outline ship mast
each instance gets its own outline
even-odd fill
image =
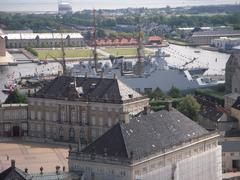
[[[62,59],[60,60],[49,53],[47,54],[45,58],[49,57],[48,56],[52,58],[53,58],[54,61],[57,62],[62,66],[63,74],[65,77],[68,73],[67,72],[66,59],[66,55],[64,45],[63,35],[61,26],[60,26],[59,30],[60,28],[61,40],[61,45]]]
[[[138,26],[137,28],[138,34],[137,40],[138,39],[137,56],[138,60],[134,68],[134,74],[139,75],[137,76],[142,76],[144,72],[144,59],[145,55],[144,54],[143,37],[143,33],[141,29],[140,20],[140,15],[137,20]]]
[[[138,41],[138,46],[137,51],[138,61],[140,62],[144,60],[144,56],[145,56],[144,52],[143,39],[143,33],[140,23],[140,18],[139,16],[138,23],[138,39],[137,37]]]
[[[64,47],[63,36],[62,31],[61,34],[61,44],[62,58],[62,62],[61,63],[63,71],[63,75],[66,75],[67,73],[66,61],[65,57],[66,55]]]
[[[97,31],[96,26],[96,11],[94,8],[93,13],[93,51],[94,65],[95,70],[97,73],[97,44],[96,40],[97,36],[96,31]]]

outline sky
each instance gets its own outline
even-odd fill
[[[118,8],[139,7],[147,7],[151,8],[166,7],[168,4],[172,7],[186,6],[203,5],[231,4],[240,3],[240,0],[63,0],[63,2],[68,2],[72,4],[73,8],[75,11],[79,10],[96,8],[97,9],[113,9]],[[57,4],[58,0],[0,0],[0,11],[22,10],[31,11],[45,11],[43,10],[49,11],[53,11],[57,9]],[[14,6],[12,5],[15,4]]]

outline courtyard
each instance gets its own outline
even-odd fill
[[[68,155],[68,148],[62,146],[42,144],[38,143],[29,143],[25,142],[21,143],[13,142],[2,142],[4,143],[0,143],[0,172],[1,172],[11,166],[11,161],[13,158],[16,162],[16,166],[20,169],[25,170],[25,168],[28,168],[28,173],[33,174],[39,173],[40,171],[40,167],[43,167],[43,172],[49,173],[50,172],[55,172],[56,170],[56,166],[61,166],[60,170],[62,171],[63,166],[65,166],[65,170],[68,171],[68,163],[66,158]]]

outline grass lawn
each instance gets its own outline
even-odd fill
[[[125,56],[123,55],[128,56],[136,56],[137,54],[137,49],[135,48],[105,48],[101,50],[108,52],[107,53],[113,54],[111,55]],[[145,53],[150,55],[151,53],[152,55],[152,52],[145,50]]]
[[[46,59],[47,56],[47,59],[51,59],[51,56],[53,56],[57,58],[61,58],[62,56],[62,54],[61,49],[35,49],[38,53],[38,58],[41,59]],[[67,58],[85,57],[92,57],[93,55],[92,56],[92,51],[89,49],[65,49],[66,57]]]

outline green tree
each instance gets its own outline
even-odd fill
[[[173,98],[180,98],[181,96],[180,90],[177,88],[173,86],[171,86],[173,87],[169,90],[168,95],[172,97]]]
[[[38,56],[38,52],[36,50],[29,46],[25,47],[25,50],[29,51],[29,52],[35,56]]]
[[[149,92],[148,95],[149,98],[152,99],[159,100],[161,98],[165,97],[165,95],[163,91],[158,87],[152,92]]]
[[[97,37],[100,38],[105,38],[106,36],[106,32],[102,29],[98,29],[97,32]]]
[[[19,93],[20,92],[16,90],[12,92],[7,98],[5,102],[5,104],[13,104],[26,103],[27,101],[26,96]]]
[[[195,121],[197,120],[197,116],[200,110],[200,105],[195,98],[191,95],[187,95],[187,96],[183,98],[183,99],[180,103],[178,107],[178,110],[185,115],[191,119]]]

